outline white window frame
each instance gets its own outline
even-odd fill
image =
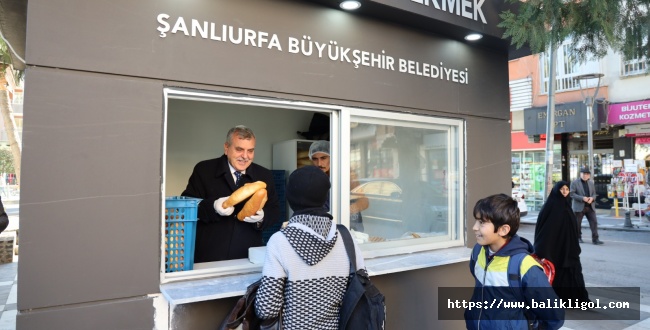
[[[451,163],[451,167],[456,167],[458,171],[455,176],[450,169],[448,187],[455,186],[454,181],[458,181],[458,201],[448,199],[448,234],[444,236],[406,240],[401,240],[359,245],[367,258],[433,250],[464,245],[464,235],[460,235],[460,231],[464,229],[464,204],[465,168],[464,149],[465,143],[464,122],[460,120],[382,111],[345,107],[341,111],[341,154],[346,156],[339,158],[339,165],[341,172],[340,178],[341,182],[350,182],[350,162],[347,158],[350,154],[350,123],[358,118],[365,123],[387,124],[406,123],[408,127],[421,128],[437,128],[443,130],[447,130],[449,134],[457,134],[457,141],[448,138],[449,151],[448,158]],[[350,191],[344,188],[341,192],[340,200],[350,200]],[[341,214],[350,214],[349,203],[341,203]],[[452,155],[454,150],[458,150],[458,155]],[[349,221],[349,217],[342,217]],[[448,131],[455,129],[454,133]]]
[[[579,90],[580,88],[579,82],[574,78],[580,75],[591,73],[600,72],[599,65],[599,61],[593,60],[588,60],[582,63],[577,62],[571,51],[571,40],[567,40],[557,47],[557,62],[555,66],[556,76],[556,92]],[[541,94],[549,94],[549,61],[548,52],[540,53],[540,64]],[[581,87],[586,88],[596,87],[596,80],[586,82],[586,86]]]
[[[620,73],[622,77],[626,77],[644,74],[647,72],[647,61],[645,57],[640,58],[636,58],[629,60],[625,60],[623,55],[621,55],[621,73]]]
[[[434,250],[465,245],[464,223],[465,215],[465,124],[463,120],[364,109],[287,100],[266,98],[242,95],[168,87],[163,90],[164,117],[162,161],[160,236],[161,234],[160,284],[166,283],[261,271],[261,264],[252,264],[246,259],[229,260],[201,264],[205,267],[188,271],[165,273],[165,254],[164,241],[165,223],[164,219],[165,209],[165,194],[167,147],[168,99],[177,99],[258,106],[322,112],[328,112],[331,116],[331,151],[333,155],[343,155],[332,162],[330,172],[332,180],[331,208],[333,215],[349,228],[349,217],[342,217],[341,214],[349,214],[349,203],[339,203],[338,200],[350,200],[350,191],[342,188],[350,183],[350,117],[362,117],[369,120],[373,118],[377,120],[407,122],[414,127],[430,128],[434,126],[448,126],[458,136],[455,142],[450,140],[450,153],[457,149],[457,155],[449,155],[450,162],[458,169],[457,173],[449,173],[449,183],[458,182],[458,199],[452,202],[452,198],[448,201],[449,219],[449,230],[444,242],[440,237],[426,238],[367,244],[361,246],[365,258],[370,258],[400,254]]]
[[[623,77],[635,76],[637,75],[646,74],[648,71],[647,63],[647,59],[645,56],[640,58],[635,56],[636,57],[626,60],[624,54],[620,54],[621,65],[621,69],[620,76]],[[648,42],[647,37],[643,39],[643,44],[646,44]]]

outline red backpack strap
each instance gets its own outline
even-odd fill
[[[542,267],[546,276],[547,276],[550,285],[551,284],[552,285],[555,275],[555,267],[553,263],[549,260],[544,258],[541,258],[534,253],[530,255],[542,266]]]

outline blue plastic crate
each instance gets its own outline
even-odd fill
[[[166,197],[165,206],[165,272],[172,272],[189,270],[193,270],[194,257],[197,215],[198,211],[198,205],[201,199],[181,196]]]

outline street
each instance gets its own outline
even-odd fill
[[[648,255],[650,251],[650,232],[635,232],[611,230],[599,230],[600,239],[606,244],[598,246],[592,244],[590,240],[590,230],[583,228],[583,236],[585,243],[581,244],[582,251],[581,258],[584,278],[588,288],[593,287],[640,287],[641,297],[641,320],[591,320],[587,321],[577,320],[566,320],[563,329],[608,329],[612,330],[625,329],[650,329],[650,281],[647,277],[650,272],[650,265]],[[519,235],[528,239],[533,242],[535,225],[522,223],[518,231]]]
[[[11,217],[19,214],[19,205],[16,203],[11,203],[3,202],[3,205],[7,214]]]
[[[650,273],[650,265],[648,255],[650,251],[650,231],[641,231],[599,230],[600,239],[606,243],[600,246],[593,245],[588,239],[581,246],[582,250],[581,259],[585,281],[588,288],[601,287],[640,287],[641,315],[640,320],[567,320],[564,324],[563,330],[582,329],[600,329],[617,330],[650,329],[650,282],[647,278]],[[12,264],[6,264],[2,271],[13,274],[4,289],[5,293],[2,298],[7,300],[6,306],[12,306],[12,310],[0,312],[0,329],[15,329],[15,289],[12,296],[10,288],[16,288],[13,279],[15,275],[15,268],[9,268]],[[4,205],[10,219],[10,227],[18,226],[19,209],[17,203],[8,203]],[[522,223],[517,234],[528,239],[532,242],[534,238],[534,224]],[[590,234],[589,228],[583,228],[583,238],[589,238]],[[17,262],[17,256],[15,256],[14,266]],[[529,218],[535,218],[531,214]]]
[[[3,206],[9,218],[9,225],[5,230],[6,232],[15,231],[19,228],[19,205],[17,201],[5,201],[3,198]]]

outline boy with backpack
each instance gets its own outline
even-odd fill
[[[479,200],[474,207],[473,214],[476,220],[473,228],[477,241],[470,260],[470,271],[475,278],[475,288],[469,306],[465,311],[466,329],[526,329],[538,327],[540,329],[559,329],[564,322],[564,310],[560,308],[548,308],[549,304],[560,303],[539,263],[530,255],[533,251],[532,244],[527,240],[516,235],[520,221],[518,206],[515,200],[504,194],[497,194]],[[544,303],[545,307],[539,306],[540,302]]]

